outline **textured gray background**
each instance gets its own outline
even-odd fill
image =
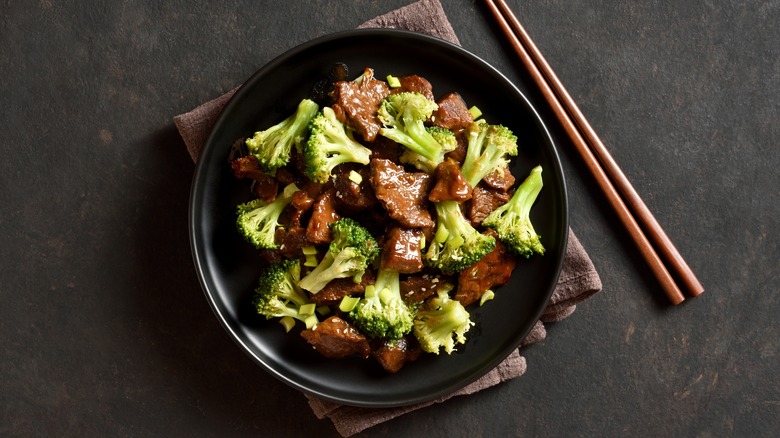
[[[348,29],[411,0],[274,2],[270,1],[82,1],[0,2],[0,130],[3,134],[0,167],[0,283],[3,303],[0,312],[0,436],[338,436],[328,422],[314,419],[301,395],[262,372],[227,338],[202,295],[191,261],[187,230],[187,202],[193,167],[170,118],[235,86],[270,59],[297,44],[329,32]],[[780,1],[547,1],[509,2],[618,162],[705,285],[705,296],[671,309],[575,154],[564,150],[563,159],[570,192],[571,222],[602,276],[604,291],[580,307],[570,319],[551,327],[547,340],[524,351],[530,368],[525,376],[471,397],[452,400],[369,430],[364,436],[739,436],[774,436],[780,428],[778,259],[780,74]],[[444,0],[443,5],[463,46],[490,62],[527,90],[527,81],[481,2]]]

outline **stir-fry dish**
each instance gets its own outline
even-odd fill
[[[536,166],[519,185],[509,167],[510,160],[522,155],[513,131],[484,119],[478,107],[468,105],[456,91],[436,97],[429,81],[416,75],[378,79],[370,67],[354,78],[340,63],[303,98],[289,117],[235,142],[229,158],[234,177],[250,181],[251,200],[236,206],[238,232],[263,255],[253,303],[259,315],[278,320],[289,333],[297,333],[317,351],[328,358],[360,357],[374,359],[391,374],[425,353],[451,353],[465,341],[472,325],[468,307],[480,306],[494,298],[496,288],[508,282],[517,263],[535,254],[542,255],[545,250],[530,220],[530,211],[542,187],[541,166]]]

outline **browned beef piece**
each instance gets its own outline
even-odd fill
[[[399,158],[404,149],[404,147],[392,140],[382,136],[377,136],[375,140],[366,146],[372,151],[371,158],[379,158],[388,159],[394,162],[399,162]]]
[[[418,229],[410,229],[398,227],[391,227],[385,235],[381,255],[381,267],[406,274],[415,273],[422,270],[423,264],[420,246],[420,240],[422,236],[422,231]]]
[[[307,225],[306,234],[307,239],[313,243],[318,244],[327,243],[332,240],[329,224],[337,221],[340,217],[335,210],[335,188],[331,188],[320,194],[313,206],[312,210],[312,214]]]
[[[311,294],[311,300],[318,305],[334,305],[339,303],[344,296],[349,296],[365,292],[365,286],[375,283],[376,278],[374,272],[369,269],[364,272],[360,283],[355,283],[352,277],[335,279],[331,281],[321,290],[315,294]]]
[[[414,338],[409,338],[405,337],[394,341],[386,341],[372,351],[372,355],[387,372],[394,373],[400,370],[406,362],[414,361],[419,358],[422,353],[422,349]]]
[[[478,262],[459,273],[457,291],[454,297],[465,306],[479,300],[484,292],[496,286],[500,286],[509,281],[512,272],[516,265],[516,259],[498,239],[498,237],[493,230],[487,230],[484,234],[492,235],[496,240],[496,245],[493,251]]]
[[[468,216],[472,223],[476,225],[481,224],[484,219],[494,210],[510,200],[510,195],[506,191],[491,189],[479,185],[472,191],[473,195],[468,210]]]
[[[511,172],[507,167],[502,170],[498,171],[494,171],[490,173],[483,178],[482,182],[491,188],[498,190],[508,191],[511,188],[515,181],[515,177],[513,176]]]
[[[436,167],[434,174],[435,180],[435,184],[428,197],[428,201],[435,202],[448,201],[452,200],[460,202],[464,202],[472,197],[472,188],[461,173],[459,164],[452,160],[446,159]]]
[[[296,209],[303,211],[307,211],[312,207],[314,203],[314,199],[307,192],[302,190],[297,190],[293,195],[291,201],[291,205]]]
[[[261,258],[267,266],[273,265],[282,261],[284,258],[280,252],[276,250],[270,249],[260,249],[259,254]]]
[[[285,167],[276,170],[275,178],[282,187],[286,187],[288,185],[292,183],[297,183],[298,176],[289,168]]]
[[[372,75],[365,74],[359,84],[354,81],[341,81],[334,84],[333,98],[335,102],[334,107],[337,117],[344,117],[343,121],[358,132],[363,139],[368,142],[374,141],[381,126],[376,116],[377,111],[381,102],[390,93],[386,82],[374,79]]]
[[[347,164],[338,165],[334,170],[335,204],[338,211],[346,215],[353,215],[374,207],[379,203],[369,180],[371,175],[370,171],[366,166]],[[350,173],[353,169],[361,176],[361,181],[359,184],[350,179]]]
[[[445,158],[453,160],[459,164],[462,164],[465,159],[467,148],[468,141],[467,139],[467,135],[461,132],[462,133],[456,133],[457,144],[457,148],[445,154]]]
[[[311,329],[302,330],[301,335],[310,345],[324,356],[328,358],[341,358],[353,356],[357,356],[365,358],[369,356],[371,351],[368,339],[349,323],[337,316],[331,316]]]
[[[302,256],[302,247],[314,245],[306,238],[306,229],[301,227],[291,227],[287,228],[281,228],[276,231],[276,241],[280,243],[279,253],[287,258],[294,258]]]
[[[248,155],[237,158],[230,163],[234,176],[238,179],[252,179],[253,183],[252,190],[257,197],[267,202],[273,202],[276,198],[278,191],[278,183],[273,177],[269,176],[262,171],[256,158],[252,155]]]
[[[432,84],[426,79],[417,75],[410,75],[399,78],[400,83],[400,87],[391,89],[390,93],[409,92],[414,92],[422,94],[428,99],[433,101],[435,99],[432,90]]]
[[[259,163],[254,155],[246,155],[233,159],[230,163],[234,176],[238,179],[258,179],[268,176],[260,169]]]
[[[431,120],[434,125],[453,130],[465,129],[473,122],[473,118],[461,96],[457,93],[453,92],[446,95],[437,101],[439,107],[432,115]]]
[[[453,284],[453,278],[438,274],[429,274],[411,275],[400,281],[400,289],[402,297],[407,301],[414,302],[421,302],[438,292],[438,289],[443,286],[448,286]]]
[[[434,222],[430,213],[427,209],[427,196],[432,181],[430,175],[420,172],[413,173],[407,172],[400,166],[388,160],[382,159],[372,159],[370,164],[372,172],[371,181],[375,194],[390,217],[406,227],[415,228],[434,227]]]
[[[305,219],[305,217],[311,209],[314,202],[314,199],[310,197],[308,193],[299,189],[293,195],[290,204],[285,208],[280,216],[279,223],[288,228],[296,228],[301,227]]]

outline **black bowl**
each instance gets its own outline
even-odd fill
[[[242,349],[268,372],[293,387],[317,397],[344,404],[371,407],[392,407],[427,401],[463,387],[487,373],[515,350],[540,316],[558,280],[567,240],[567,198],[564,179],[556,148],[539,115],[519,90],[494,68],[462,48],[439,39],[405,31],[376,29],[351,31],[324,36],[294,48],[265,65],[240,88],[220,116],[201,154],[192,186],[189,220],[193,257],[203,289],[219,321]],[[352,359],[328,360],[309,347],[295,330],[287,335],[279,323],[256,316],[249,302],[258,277],[258,254],[238,236],[235,226],[235,204],[250,199],[247,183],[233,179],[227,160],[231,144],[237,139],[269,126],[288,116],[317,80],[327,75],[334,62],[346,63],[355,77],[366,67],[374,68],[377,77],[417,74],[430,80],[436,97],[457,90],[469,105],[479,106],[488,122],[506,125],[519,137],[520,153],[511,167],[520,182],[537,163],[543,166],[544,187],[532,211],[532,219],[547,250],[545,255],[520,260],[510,282],[496,290],[495,299],[480,307],[469,307],[475,325],[468,333],[468,342],[451,355],[424,355],[418,361],[406,364],[397,374],[387,374],[374,360]]]

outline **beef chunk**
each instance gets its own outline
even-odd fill
[[[303,330],[301,335],[310,345],[324,356],[328,358],[341,358],[353,356],[357,356],[365,358],[370,355],[370,345],[367,338],[346,321],[336,316],[331,316],[311,329]]]
[[[256,197],[267,202],[273,202],[276,198],[278,191],[278,184],[276,180],[262,171],[256,158],[252,155],[247,155],[235,159],[230,162],[234,176],[238,179],[252,179],[253,183],[252,190]]]
[[[394,341],[386,341],[372,351],[372,355],[387,372],[394,373],[400,370],[406,362],[415,361],[422,353],[422,349],[414,338],[409,338],[405,337]]]
[[[346,214],[351,215],[361,212],[374,207],[379,204],[369,180],[371,173],[367,167],[360,165],[351,165],[343,164],[336,167],[335,172],[334,184],[335,190],[335,199],[337,210]],[[350,179],[350,173],[354,169],[362,179],[359,184]]]
[[[489,187],[498,190],[508,191],[515,182],[515,178],[507,167],[503,169],[491,172],[483,178],[482,182]]]
[[[329,224],[337,221],[340,217],[335,210],[335,189],[331,188],[318,196],[313,206],[312,214],[307,227],[306,234],[307,239],[313,243],[318,244],[326,243],[332,240]]]
[[[466,156],[468,140],[466,135],[463,133],[456,133],[457,147],[453,150],[445,154],[445,158],[450,159],[461,165],[464,161]]]
[[[280,186],[285,187],[292,183],[296,183],[298,179],[297,175],[293,171],[294,167],[289,168],[285,167],[277,169],[275,177],[278,182]]]
[[[375,140],[366,146],[372,151],[371,158],[381,158],[390,160],[394,162],[399,162],[399,158],[404,149],[404,147],[396,142],[384,136],[377,136]]]
[[[313,100],[321,106],[329,106],[333,103],[330,99],[330,96],[333,90],[333,84],[341,81],[345,81],[349,79],[349,70],[347,65],[343,63],[334,63],[331,67],[327,76],[323,77],[316,82],[311,89],[308,97]]]
[[[308,193],[299,189],[293,195],[290,204],[285,209],[280,217],[280,224],[283,224],[288,227],[295,228],[301,227],[304,220],[304,216],[310,211],[314,203],[314,199],[310,197]]]
[[[399,77],[400,87],[392,89],[390,93],[409,92],[414,92],[422,94],[428,99],[432,101],[434,100],[431,83],[426,79],[417,75],[408,75],[410,76]]]
[[[486,188],[479,184],[473,191],[473,195],[469,206],[468,213],[471,222],[476,225],[481,224],[484,219],[494,210],[510,200],[510,195],[505,191]]]
[[[496,246],[493,251],[478,262],[462,271],[459,275],[458,282],[458,288],[454,298],[458,300],[465,306],[479,300],[484,292],[496,286],[502,285],[509,281],[512,272],[516,265],[516,260],[514,256],[509,253],[505,245],[499,241],[497,236],[494,231],[489,230],[484,233],[493,236],[496,240]]]
[[[370,142],[375,139],[381,126],[376,116],[380,103],[390,93],[386,82],[374,79],[373,74],[364,73],[361,82],[351,81],[341,81],[334,84],[333,97],[335,102],[334,107],[337,117],[343,118],[345,123],[357,131],[365,141]]]
[[[231,168],[235,177],[238,179],[252,179],[265,178],[269,177],[261,170],[259,163],[254,155],[244,155],[246,156],[241,156],[230,161]]]
[[[366,286],[375,283],[376,278],[374,272],[369,269],[364,272],[360,283],[355,283],[352,277],[335,279],[331,281],[321,290],[315,294],[311,294],[311,300],[318,305],[335,305],[339,303],[344,296],[350,296],[356,294],[363,293]]]
[[[437,101],[439,107],[432,115],[431,119],[434,125],[453,130],[465,129],[473,122],[473,118],[461,96],[457,93],[452,92],[446,95]]]
[[[314,203],[314,199],[310,196],[308,192],[301,190],[297,190],[293,195],[291,201],[291,205],[296,209],[303,211],[307,211],[312,208]]]
[[[377,197],[390,217],[409,228],[415,228],[434,227],[434,222],[430,213],[426,208],[427,198],[431,182],[430,175],[420,172],[413,173],[407,172],[400,166],[388,160],[382,159],[371,159],[371,166],[372,173],[371,182]]]
[[[423,264],[420,246],[420,240],[422,236],[422,231],[415,229],[409,229],[397,227],[392,227],[385,235],[385,240],[382,248],[381,257],[381,264],[382,268],[389,269],[402,273],[415,273],[422,270]]]
[[[448,201],[452,200],[460,202],[464,202],[472,197],[472,189],[460,171],[460,166],[453,160],[447,159],[437,166],[434,174],[436,182],[428,197],[429,201],[434,202]]]
[[[400,289],[402,297],[407,301],[414,302],[421,302],[437,293],[440,287],[450,287],[453,283],[452,278],[438,274],[424,274],[420,275],[411,275],[400,281]]]
[[[294,258],[302,256],[302,248],[306,246],[310,246],[313,244],[306,238],[306,229],[301,227],[291,227],[287,228],[281,228],[276,231],[276,241],[281,243],[280,244],[279,252],[286,258]]]

